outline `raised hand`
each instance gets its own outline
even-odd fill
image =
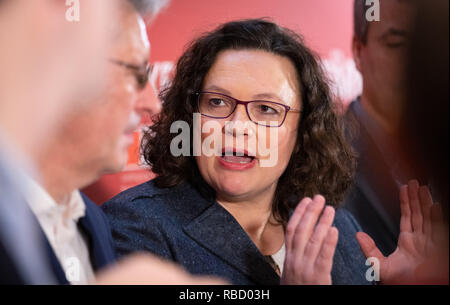
[[[384,257],[370,236],[359,231],[356,236],[362,250],[366,257],[374,257],[378,259],[380,264],[380,279],[382,284],[420,283],[422,279],[417,276],[417,268],[426,261],[428,256],[439,252],[440,244],[443,235],[439,232],[442,219],[442,213],[438,205],[433,203],[428,187],[424,186],[419,187],[419,183],[415,180],[414,179],[400,189],[401,220],[400,223],[400,233],[396,250],[389,257]]]
[[[335,214],[335,209],[329,206],[325,207],[325,197],[318,195],[313,198],[304,198],[297,206],[287,226],[286,239],[286,254],[283,272],[281,278],[281,284],[314,284],[319,285],[331,284],[331,272],[334,254],[338,239],[338,230],[332,226]]]

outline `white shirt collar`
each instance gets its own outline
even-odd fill
[[[32,179],[30,177],[27,186],[26,199],[32,211],[38,218],[42,215],[53,216],[53,219],[57,219],[62,216],[66,220],[72,220],[76,222],[81,218],[85,216],[85,205],[80,193],[77,189],[67,196],[63,202],[57,203],[44,188]]]
[[[44,188],[30,178],[27,178],[30,180],[28,184],[28,190],[25,197],[31,209],[35,215],[51,246],[58,260],[66,275],[66,279],[72,284],[85,284],[94,280],[95,276],[89,254],[89,248],[84,236],[78,227],[78,221],[81,217],[85,216],[86,208],[85,204],[78,190],[72,192],[61,202],[56,202]]]

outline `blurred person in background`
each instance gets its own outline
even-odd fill
[[[448,224],[448,203],[449,199],[448,188],[448,153],[449,145],[448,141],[449,111],[449,14],[449,2],[445,0],[438,0],[432,1],[418,0],[420,7],[414,23],[412,40],[408,47],[408,64],[405,68],[408,86],[407,94],[408,100],[408,105],[404,110],[402,116],[402,133],[406,140],[404,145],[406,157],[412,155],[411,159],[424,171],[429,178],[431,184],[435,186],[434,193],[436,200],[442,204],[443,212]]]
[[[185,272],[170,264],[146,255],[137,255],[117,264],[108,222],[101,209],[78,190],[97,179],[102,174],[120,171],[126,165],[128,148],[133,139],[133,132],[137,129],[142,115],[152,112],[151,100],[140,96],[151,87],[148,81],[151,71],[151,66],[148,61],[150,49],[145,23],[141,15],[151,14],[156,15],[159,8],[167,4],[167,1],[155,0],[120,0],[118,15],[115,23],[118,30],[112,38],[112,45],[102,60],[108,63],[105,76],[106,84],[101,92],[87,103],[89,106],[76,109],[64,117],[64,121],[54,136],[50,138],[48,146],[37,163],[42,178],[40,183],[29,179],[30,190],[26,198],[45,235],[53,270],[58,282],[62,284],[113,283],[134,283],[157,284],[178,283],[192,284],[202,281],[213,284],[218,282],[192,278]],[[96,273],[103,270],[103,275],[96,281]],[[107,266],[112,267],[104,272]]]
[[[115,17],[116,1],[94,1],[80,0],[80,21],[70,23],[65,17],[68,8],[63,1],[47,1],[1,0],[0,5],[0,95],[0,283],[17,284],[21,283],[32,284],[54,283],[55,279],[48,266],[42,236],[39,232],[38,225],[27,207],[23,197],[27,188],[24,176],[33,176],[36,180],[40,179],[35,163],[46,147],[48,139],[58,127],[65,115],[75,109],[86,106],[78,100],[90,98],[101,90],[106,63],[103,59],[109,46],[109,33],[108,20]]]
[[[348,134],[357,155],[357,168],[354,182],[346,197],[344,205],[355,217],[365,232],[372,236],[384,255],[392,253],[396,248],[400,231],[400,210],[399,191],[401,186],[407,184],[410,179],[418,178],[420,182],[425,183],[413,164],[408,163],[402,156],[400,125],[402,111],[407,103],[407,88],[406,77],[403,72],[406,64],[407,47],[411,38],[411,28],[415,11],[415,2],[408,0],[380,0],[380,21],[369,22],[366,18],[368,7],[365,0],[354,0],[354,33],[352,49],[355,63],[363,78],[363,87],[361,95],[349,105],[346,116]]]
[[[448,94],[448,1],[381,1],[381,21],[368,24],[363,19],[363,1],[355,1],[355,33],[354,46],[355,60],[363,76],[365,86],[361,98],[351,104],[347,117],[349,126],[357,119],[360,139],[355,142],[359,155],[359,161],[355,184],[349,199],[349,208],[359,220],[365,232],[358,233],[357,238],[366,257],[373,257],[379,259],[381,284],[388,277],[393,278],[392,284],[448,284]],[[405,182],[412,177],[420,177],[421,181],[430,185],[431,191],[416,180]],[[388,270],[388,265],[405,265],[394,272]],[[399,187],[399,195],[395,194]]]
[[[101,60],[108,64],[105,77],[106,83],[102,91],[85,103],[90,106],[76,109],[66,115],[60,126],[37,162],[41,178],[40,184],[30,179],[31,188],[26,198],[29,205],[39,222],[51,249],[52,267],[60,283],[85,284],[95,280],[94,272],[116,261],[115,254],[111,244],[110,231],[107,222],[100,209],[77,190],[88,184],[105,172],[119,171],[124,165],[127,159],[127,149],[131,142],[131,136],[139,123],[141,111],[145,111],[145,103],[136,103],[138,94],[146,88],[150,69],[148,62],[149,46],[144,22],[130,1],[121,0],[116,23],[119,30],[112,38],[112,45]],[[79,267],[79,277],[67,280],[66,275],[75,262]],[[145,1],[150,4],[158,1]],[[143,0],[135,3],[145,3]]]
[[[115,179],[122,181],[128,179],[120,175],[138,171],[146,174],[146,170],[136,170],[139,156],[139,135],[141,128],[151,124],[151,118],[160,112],[161,108],[161,102],[157,95],[157,90],[152,84],[151,80],[156,73],[152,73],[149,83],[139,91],[136,98],[139,112],[141,119],[140,126],[134,131],[134,140],[133,144],[129,146],[128,155],[129,157],[126,166],[122,167],[122,171],[113,170],[103,171],[103,175],[87,186],[83,187],[82,192],[99,205],[115,195]],[[139,12],[148,12],[143,16],[147,27],[151,24],[158,14],[168,1],[134,1]],[[150,36],[150,40],[152,34],[147,31]],[[151,49],[151,40],[149,43]],[[152,63],[152,70],[154,66]]]
[[[433,224],[428,228],[433,234],[432,242],[438,246],[435,250],[428,253],[426,259],[415,269],[415,277],[410,282],[420,284],[449,284],[449,211],[448,207],[449,201],[448,193],[449,183],[449,141],[449,7],[449,0],[439,0],[431,1],[419,0],[418,14],[414,22],[411,42],[408,46],[407,65],[404,72],[406,76],[408,85],[407,92],[408,105],[402,113],[401,129],[404,158],[416,166],[427,176],[432,187],[432,194],[438,204],[434,205],[429,216]]]

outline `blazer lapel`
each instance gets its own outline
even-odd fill
[[[46,252],[49,265],[53,272],[54,277],[55,277],[58,284],[65,284],[63,285],[69,284],[64,271],[47,237],[34,213],[32,213],[32,217],[31,219],[39,230],[40,239],[45,246],[44,247]]]
[[[85,216],[79,219],[78,226],[80,230],[86,238],[91,261],[94,272],[100,269],[108,263],[107,258],[107,253],[105,253],[103,245],[104,241],[98,236],[94,221],[91,216],[87,207]]]
[[[45,244],[49,259],[50,265],[57,280],[59,284],[67,285],[69,283],[65,275],[65,273],[49,242],[47,238],[45,236]],[[42,235],[44,233],[41,228]]]
[[[256,283],[264,285],[279,285],[280,279],[278,275],[272,268],[239,224],[232,215],[216,202],[184,226],[184,232],[197,242],[238,270],[254,280]]]

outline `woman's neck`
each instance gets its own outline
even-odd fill
[[[258,194],[259,195],[237,198],[233,198],[217,195],[217,200],[237,221],[259,249],[265,255],[270,255],[276,253],[281,247],[284,242],[284,230],[282,225],[276,221],[272,211],[272,204],[276,186],[269,189]]]

